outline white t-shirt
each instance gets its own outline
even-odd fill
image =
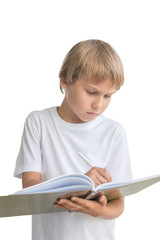
[[[20,150],[17,159],[14,175],[21,178],[23,172],[33,171],[40,172],[44,181],[64,174],[75,173],[86,173],[90,168],[87,163],[82,160],[78,154],[78,152],[82,152],[91,161],[94,166],[105,168],[110,172],[113,181],[122,181],[132,179],[129,157],[128,146],[125,132],[122,126],[118,123],[106,118],[102,115],[87,123],[72,124],[65,121],[58,115],[56,106],[40,111],[32,112],[27,118],[25,123]],[[36,215],[32,216],[32,224],[33,240],[85,240],[114,240],[114,220],[108,220],[94,217],[81,213],[70,212],[65,212]]]

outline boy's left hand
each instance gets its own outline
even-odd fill
[[[65,199],[61,199],[55,204],[53,205],[56,207],[68,210],[68,211],[72,211],[85,213],[95,217],[104,217],[106,216],[107,206],[107,200],[105,196],[104,195],[100,195],[97,201],[88,200],[77,197],[72,197],[71,200]]]

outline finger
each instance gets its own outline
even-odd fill
[[[105,169],[101,168],[97,168],[97,172],[103,177],[106,178],[104,179],[108,181],[106,182],[111,182],[112,180],[110,173]]]
[[[54,207],[62,209],[64,209],[69,210],[67,209],[62,205],[54,204]]]
[[[98,200],[101,205],[104,206],[107,204],[107,198],[103,195],[101,195]]]
[[[77,197],[72,197],[71,200],[78,204],[80,206],[82,206],[80,207],[84,209],[82,210],[87,209],[88,209],[92,207],[92,205],[95,205],[95,202],[93,201],[88,200],[79,198]]]
[[[110,182],[112,181],[112,179],[109,173],[106,169],[97,167],[93,167],[93,168],[89,170],[86,174],[88,176],[92,179],[95,185],[96,186],[97,186],[103,183]]]
[[[102,176],[103,175],[98,174],[96,177],[96,181],[94,182],[99,183],[96,185],[104,184],[102,183],[107,183],[108,182],[107,179]]]
[[[77,203],[78,203],[79,206],[81,206],[81,212],[86,213],[92,216],[99,216],[99,211],[98,208],[99,210],[101,206],[101,208],[104,207],[104,206],[106,202],[106,200],[101,203],[98,201],[93,201],[84,199],[76,198],[78,197],[73,197],[72,200],[73,200]]]
[[[93,177],[92,178],[92,179],[94,183],[95,187],[103,183],[103,181],[101,177],[99,176],[100,177],[96,176],[95,176]],[[104,181],[105,181],[105,180],[104,179]]]
[[[81,206],[80,206],[75,202],[74,202],[71,200],[61,199],[57,202],[60,207],[61,205],[61,208],[64,208],[71,211],[78,211],[76,212],[82,211]]]

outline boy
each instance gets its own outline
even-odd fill
[[[69,52],[65,58],[59,74],[61,92],[65,91],[64,99],[60,107],[54,107],[40,111],[33,112],[27,117],[22,138],[21,146],[17,161],[15,172],[15,176],[22,177],[23,187],[27,187],[64,174],[79,172],[87,175],[93,180],[96,185],[111,181],[123,181],[131,178],[131,173],[126,135],[121,125],[109,119],[105,118],[102,114],[109,104],[112,96],[121,86],[124,80],[122,63],[118,55],[110,45],[100,40],[87,40],[76,44]],[[64,199],[59,200],[54,206],[68,210],[63,212],[38,215],[34,215],[32,219],[33,227],[32,240],[65,240],[76,240],[80,239],[87,240],[101,239],[114,240],[114,219],[122,214],[124,207],[124,197],[108,202],[105,196],[101,195],[97,201],[91,201],[74,197],[70,200]],[[94,167],[90,169],[88,165],[78,156],[78,152],[82,152],[91,160]]]

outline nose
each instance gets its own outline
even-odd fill
[[[99,97],[95,99],[94,98],[94,102],[92,102],[92,107],[94,110],[101,109],[103,105],[103,99],[100,97]]]

